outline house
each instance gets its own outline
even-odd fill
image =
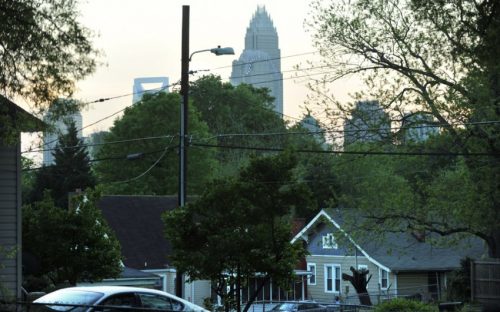
[[[0,94],[0,300],[11,298],[21,298],[22,294],[21,289],[22,282],[21,247],[21,168],[20,132],[34,132],[43,129],[43,123],[39,120]]]
[[[483,242],[477,238],[463,239],[455,244],[444,247],[433,246],[421,236],[408,233],[388,233],[381,242],[367,234],[364,239],[354,240],[342,227],[342,215],[347,211],[340,209],[322,209],[291,241],[304,240],[309,254],[306,258],[308,271],[312,274],[307,279],[307,299],[331,303],[337,295],[347,304],[359,304],[358,298],[355,290],[349,281],[342,280],[342,273],[353,275],[349,268],[366,269],[370,270],[368,276],[372,275],[367,287],[372,303],[376,303],[382,300],[397,296],[411,296],[425,300],[438,300],[445,299],[445,292],[450,272],[460,268],[460,260],[467,256],[478,257],[487,253]]]
[[[110,195],[102,197],[98,204],[104,218],[115,233],[121,245],[122,257],[125,268],[138,270],[150,274],[154,274],[160,277],[160,281],[156,288],[171,293],[175,293],[175,283],[176,271],[169,261],[168,257],[171,252],[171,245],[166,239],[164,233],[164,224],[161,217],[163,213],[178,207],[177,196],[144,196]],[[209,281],[196,281],[189,283],[184,283],[183,295],[185,299],[203,307],[203,300],[211,295],[211,286]],[[125,280],[120,281],[108,280],[103,282],[125,285],[130,285],[133,281],[129,279]]]
[[[104,279],[99,282],[81,282],[77,283],[77,286],[93,286],[97,285],[118,286],[128,286],[148,288],[160,288],[162,278],[158,274],[149,273],[127,267],[123,267],[121,272],[118,278],[108,279]]]

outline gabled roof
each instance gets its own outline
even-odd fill
[[[178,204],[177,197],[173,196],[142,196],[112,195],[102,197],[98,204],[107,222],[115,233],[121,245],[124,265],[127,267],[141,270],[150,269],[166,269],[169,265],[168,255],[172,252],[170,244],[166,239],[164,233],[164,224],[160,216],[165,212],[177,208]]]
[[[427,271],[449,271],[460,267],[460,260],[467,256],[477,258],[486,253],[486,249],[484,243],[478,237],[470,237],[459,241],[447,247],[442,247],[434,246],[427,242],[420,242],[409,233],[389,233],[385,236],[383,241],[378,241],[373,239],[368,235],[363,239],[354,240],[342,227],[342,212],[346,213],[341,209],[323,209],[296,236],[292,240],[293,243],[308,233],[313,227],[323,217],[343,233],[354,245],[370,261],[376,265],[388,271],[404,271],[408,272]]]

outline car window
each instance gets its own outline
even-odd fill
[[[174,299],[170,298],[172,305],[172,310],[175,311],[182,311],[184,307],[184,305],[180,302]]]
[[[100,303],[99,306],[104,306],[96,309],[94,311],[112,312],[117,311],[117,309],[110,306],[117,306],[130,308],[131,307],[137,307],[139,306],[136,298],[135,293],[131,292],[132,293],[123,293],[111,296]]]
[[[172,311],[172,310],[177,311],[172,303],[171,299],[165,296],[158,295],[154,294],[140,293],[138,294],[142,304],[142,307],[145,308],[161,310]]]

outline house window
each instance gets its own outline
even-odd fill
[[[308,285],[316,285],[316,264],[314,263],[308,263],[307,265],[308,271],[310,274],[308,277]]]
[[[364,270],[368,270],[368,266],[363,264],[359,264],[358,267],[358,269],[359,271]]]
[[[382,289],[387,289],[388,287],[388,281],[389,275],[388,271],[387,271],[383,269],[379,269],[380,283],[381,290]]]
[[[325,265],[325,292],[330,293],[336,293],[340,292],[341,282],[341,269],[340,265],[333,265],[327,264],[329,265]]]
[[[334,235],[331,233],[325,234],[327,235],[322,236],[322,243],[323,249],[337,249],[338,247],[337,243],[335,242]]]

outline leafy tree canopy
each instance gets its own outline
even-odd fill
[[[95,170],[107,193],[118,194],[152,194],[156,195],[175,194],[178,188],[178,157],[177,148],[179,140],[179,110],[180,96],[176,93],[161,93],[154,95],[145,94],[141,101],[126,109],[123,116],[115,121],[113,126],[104,138],[104,143],[97,153],[96,158],[103,160],[96,164]],[[188,167],[187,182],[188,194],[200,194],[203,186],[212,175],[217,164],[214,160],[213,152],[209,149],[189,148],[188,153]],[[195,137],[210,137],[207,125],[200,120],[199,114],[192,104],[189,108],[189,134]],[[141,154],[140,158],[133,160],[128,160],[126,155]]]
[[[77,0],[1,0],[0,5],[0,61],[2,65],[0,69],[0,90],[4,94],[12,97],[16,95],[21,96],[36,104],[40,108],[44,104],[51,103],[59,97],[71,95],[75,87],[75,81],[83,78],[95,71],[98,53],[92,46],[90,39],[92,33],[78,21]]]
[[[30,254],[38,264],[39,269],[34,275],[48,277],[53,285],[67,282],[72,285],[84,281],[88,282],[99,281],[105,278],[113,278],[118,276],[121,271],[121,255],[119,243],[105,221],[96,205],[99,196],[98,192],[93,191],[81,194],[73,198],[70,209],[64,210],[54,206],[52,199],[48,195],[41,201],[23,207],[23,251]]]
[[[217,158],[221,165],[220,175],[232,175],[237,173],[241,165],[246,163],[252,154],[260,153],[256,147],[283,148],[286,137],[271,134],[286,132],[286,125],[281,116],[277,115],[271,108],[273,99],[267,89],[258,88],[245,84],[234,86],[227,82],[222,82],[220,77],[211,75],[203,77],[194,82],[190,89],[190,97],[200,113],[201,117],[207,124],[211,132],[216,138],[215,143],[222,146],[230,146],[226,148],[220,148],[217,152]],[[206,144],[205,138],[198,138],[194,137],[193,144]]]
[[[213,281],[213,286],[219,295],[223,296],[227,310],[235,307],[231,305],[232,298],[236,298],[235,302],[239,302],[238,297],[242,281],[257,274],[263,274],[263,283],[244,308],[246,312],[266,281],[272,278],[273,282],[286,284],[292,276],[294,267],[303,251],[302,246],[290,244],[291,232],[291,218],[296,210],[311,207],[311,193],[304,184],[297,183],[293,178],[293,169],[296,165],[296,159],[289,154],[285,153],[277,156],[257,158],[253,158],[247,167],[241,169],[237,177],[230,179],[218,180],[209,185],[199,200],[181,209],[169,212],[164,215],[167,237],[173,248],[171,259],[176,268],[186,273],[194,280],[205,279]],[[229,293],[225,292],[228,288],[233,290]]]
[[[498,1],[485,1],[367,0],[346,1],[316,1],[309,24],[315,43],[323,57],[324,66],[330,66],[335,73],[311,86],[326,112],[337,126],[348,118],[353,108],[352,103],[341,103],[323,87],[346,76],[355,75],[364,83],[366,91],[356,94],[356,99],[376,98],[392,119],[392,126],[399,126],[407,113],[422,113],[432,116],[443,132],[442,146],[436,145],[428,150],[462,153],[463,160],[450,159],[444,171],[439,171],[434,180],[426,177],[429,187],[421,185],[419,173],[400,175],[401,167],[396,160],[379,157],[356,164],[368,171],[354,169],[360,174],[351,188],[357,189],[364,185],[366,194],[379,194],[379,200],[369,202],[374,196],[356,199],[372,206],[369,214],[376,214],[383,220],[392,220],[378,226],[389,229],[400,221],[409,221],[408,212],[413,206],[421,207],[422,214],[411,214],[416,224],[428,230],[444,234],[456,232],[472,233],[484,239],[493,257],[500,257],[499,213],[500,209],[499,164],[500,75],[498,59],[500,55],[500,6]],[[401,164],[419,166],[406,168],[428,171],[433,162],[425,155]],[[448,216],[450,226],[444,231],[434,221],[437,216]],[[472,153],[486,153],[483,157],[471,156]],[[390,194],[388,185],[398,192]],[[489,216],[479,220],[476,215]],[[412,193],[417,185],[420,192]],[[374,176],[366,176],[369,171]],[[426,208],[433,212],[425,213]],[[392,172],[396,176],[389,178]]]

